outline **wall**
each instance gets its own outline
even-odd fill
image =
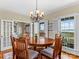
[[[79,15],[77,16],[76,17],[76,28],[75,26],[76,30],[76,40],[77,38],[76,43],[76,48],[79,53]]]
[[[40,23],[36,22],[34,24],[34,35],[39,33],[39,24]]]

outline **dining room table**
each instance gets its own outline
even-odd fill
[[[31,38],[29,42],[29,45],[33,47],[35,51],[37,47],[45,47],[46,48],[52,45],[53,45],[54,41],[54,39],[50,38],[36,38],[38,39]]]

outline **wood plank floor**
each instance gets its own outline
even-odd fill
[[[66,53],[62,53],[62,59],[79,59],[79,56],[77,56],[70,54]]]
[[[79,56],[72,55],[67,53],[62,52],[62,57],[61,55],[62,58],[60,59],[79,59]],[[46,59],[44,56],[43,59]],[[0,59],[2,59],[1,56]],[[39,59],[41,59],[40,56]],[[0,53],[0,55],[1,55],[1,54]]]
[[[72,55],[67,53],[63,53],[62,51],[62,57],[61,55],[62,58],[60,59],[79,59],[79,56]],[[43,59],[46,59],[44,56]],[[39,57],[39,59],[40,59],[40,58]]]

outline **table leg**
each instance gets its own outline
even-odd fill
[[[44,47],[47,48],[47,46]]]
[[[36,50],[36,46],[34,46],[34,50]]]

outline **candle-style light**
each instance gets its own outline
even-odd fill
[[[30,12],[30,18],[35,22],[39,21],[39,20],[43,19],[44,15],[44,12],[39,10],[38,10],[37,6],[38,8],[37,0],[36,1],[36,10]]]

